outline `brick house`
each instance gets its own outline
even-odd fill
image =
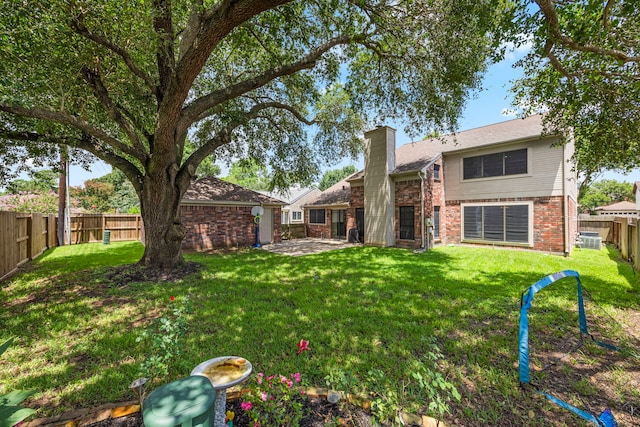
[[[478,128],[443,137],[407,144],[395,149],[395,129],[381,127],[365,133],[365,169],[328,189],[305,207],[308,236],[355,239],[369,245],[402,247],[416,249],[427,248],[436,243],[451,244],[469,243],[524,248],[555,253],[570,253],[577,233],[577,182],[572,166],[573,144],[557,145],[558,137],[542,135],[541,115]]]
[[[281,210],[285,202],[216,178],[202,178],[192,182],[181,201],[180,216],[186,232],[182,245],[183,249],[199,251],[209,250],[214,248],[245,247],[254,245],[256,240],[256,229],[255,218],[251,212],[253,207],[262,206],[264,210],[260,223],[259,232],[259,241],[263,244],[281,241]]]

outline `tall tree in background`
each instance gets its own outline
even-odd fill
[[[243,186],[243,187],[257,191],[266,191],[270,190],[271,178],[266,167],[249,158],[233,163],[230,168],[228,176],[224,177],[223,180]]]
[[[180,248],[185,231],[179,216],[180,201],[202,160],[213,154],[220,160],[251,158],[272,171],[272,185],[281,188],[296,179],[314,177],[322,164],[333,164],[359,152],[362,128],[375,120],[403,119],[409,128],[454,130],[469,90],[477,87],[488,62],[499,58],[499,47],[513,29],[513,8],[506,0],[308,1],[267,0],[45,0],[0,1],[0,160],[11,165],[30,158],[57,157],[58,147],[64,145],[89,153],[125,173],[139,196],[147,241],[141,265],[167,270],[183,262]],[[187,135],[198,148],[189,155],[184,154]]]
[[[528,42],[533,34],[533,50],[522,62],[525,77],[519,80],[515,86],[516,104],[525,107],[525,114],[546,109],[545,124],[548,131],[559,131],[575,140],[577,165],[581,178],[581,195],[603,170],[627,171],[640,165],[640,41],[640,8],[636,1],[610,0],[597,2],[585,0],[561,2],[550,0],[535,0],[536,7],[529,8],[534,12],[521,22]]]
[[[579,203],[581,212],[591,212],[597,207],[623,201],[634,201],[633,184],[626,182],[621,182],[614,180],[601,180],[594,183],[586,189],[583,196],[579,199]]]
[[[323,191],[350,175],[354,174],[357,171],[354,165],[349,165],[339,169],[334,169],[326,171],[323,175],[319,183],[318,188]]]

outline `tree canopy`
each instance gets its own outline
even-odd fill
[[[550,0],[535,0],[536,7],[528,8],[531,12],[520,21],[524,37],[521,43],[533,42],[531,53],[520,63],[524,66],[524,77],[515,85],[516,105],[525,106],[525,114],[540,109],[547,111],[545,122],[548,131],[561,131],[563,135],[575,139],[577,165],[585,187],[604,170],[627,171],[640,165],[640,64],[640,9],[637,2],[611,0],[600,2],[584,0],[565,2],[557,2]]]
[[[345,178],[353,174],[357,171],[354,165],[348,165],[340,169],[334,169],[328,170],[323,174],[318,186],[321,191],[323,191]]]
[[[212,155],[228,164],[235,159],[250,158],[272,171],[272,186],[283,188],[292,182],[315,176],[320,166],[333,164],[359,153],[363,128],[379,121],[403,121],[414,134],[426,129],[453,131],[470,90],[478,87],[488,62],[499,58],[504,39],[512,33],[513,4],[504,0],[411,0],[401,1],[358,0],[302,1],[274,0],[73,0],[11,0],[0,2],[0,159],[6,164],[21,164],[28,159],[57,159],[60,146],[70,147],[70,157],[78,162],[80,153],[88,153],[124,172],[140,199],[146,234],[144,265],[169,269],[182,261],[180,245],[185,233],[179,217],[180,201],[202,161]],[[196,148],[186,155],[187,136]]]
[[[595,182],[585,190],[584,194],[579,200],[580,212],[591,212],[597,207],[624,201],[635,201],[635,197],[633,193],[633,184],[628,182],[620,182],[616,180],[606,179]]]
[[[222,179],[242,186],[246,188],[258,191],[266,191],[270,190],[270,177],[267,168],[250,159],[245,159],[232,164],[229,170],[229,174]]]

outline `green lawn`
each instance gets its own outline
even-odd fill
[[[202,271],[177,283],[120,283],[117,277],[105,280],[108,267],[137,261],[143,251],[140,243],[88,244],[51,249],[20,274],[1,284],[0,342],[15,336],[15,343],[3,356],[0,365],[0,392],[16,389],[35,389],[39,391],[25,406],[38,407],[40,416],[134,398],[127,386],[138,377],[141,362],[153,354],[149,346],[136,340],[154,319],[189,299],[193,308],[181,346],[185,353],[170,365],[168,376],[154,379],[153,387],[186,376],[201,361],[221,355],[239,355],[253,362],[255,372],[290,374],[299,371],[310,385],[325,386],[328,375],[336,387],[356,389],[370,393],[385,411],[384,405],[428,413],[429,387],[411,372],[431,373],[435,342],[445,358],[438,359],[438,368],[462,396],[460,403],[452,401],[444,420],[461,425],[583,425],[579,420],[519,386],[517,372],[517,338],[521,292],[543,276],[563,269],[577,269],[588,292],[599,305],[588,305],[598,323],[612,335],[611,341],[636,346],[627,333],[638,325],[640,284],[629,264],[619,262],[616,250],[576,250],[569,258],[531,252],[462,247],[442,247],[420,254],[400,249],[358,247],[295,258],[256,250],[215,255],[188,254],[188,260],[203,264]],[[531,315],[531,338],[534,362],[576,333],[576,297],[570,282],[561,282],[552,292],[537,295]],[[560,372],[568,374],[565,390],[568,399],[599,399],[592,409],[601,411],[600,402],[615,410],[630,401],[638,408],[640,371],[615,360],[602,369],[614,376],[616,386],[574,380],[572,376],[583,364],[571,358]],[[311,350],[297,355],[296,342],[308,339]]]

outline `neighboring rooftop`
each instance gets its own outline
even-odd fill
[[[626,201],[622,201],[608,205],[600,206],[595,208],[595,211],[610,212],[614,212],[631,211],[636,212],[636,205],[634,202]]]
[[[315,187],[303,188],[296,184],[291,187],[285,191],[272,191],[274,192],[259,191],[261,194],[281,200],[289,204],[293,204],[298,200],[316,189]]]
[[[287,203],[276,198],[268,196],[252,190],[247,189],[239,185],[235,184],[212,177],[207,177],[193,181],[183,197],[182,201],[187,203],[230,202],[245,204],[284,205]]]

